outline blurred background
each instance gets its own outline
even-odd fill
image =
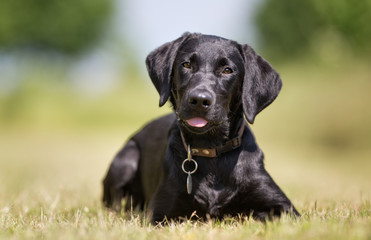
[[[0,210],[8,204],[25,208],[42,203],[54,206],[55,202],[64,202],[65,206],[88,205],[100,205],[101,181],[112,158],[130,135],[148,121],[170,111],[169,105],[158,109],[158,95],[146,73],[144,59],[149,52],[164,43],[173,40],[186,31],[217,35],[249,44],[275,67],[283,79],[284,87],[276,101],[259,115],[252,127],[258,142],[265,153],[267,169],[279,184],[300,208],[319,200],[343,201],[357,201],[369,197],[370,191],[371,93],[371,0],[306,0],[302,1],[288,0],[232,0],[228,1],[208,0],[171,1],[119,0],[15,0],[0,2]]]

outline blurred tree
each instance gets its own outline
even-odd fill
[[[295,55],[305,54],[316,49],[318,45],[323,43],[329,45],[338,43],[340,50],[344,47],[354,53],[368,55],[371,51],[371,28],[369,25],[371,22],[371,0],[359,0],[355,1],[351,0],[305,0],[301,1],[293,0],[266,0],[259,11],[256,17],[256,21],[260,35],[259,42],[266,53],[272,57],[291,57]]]
[[[113,6],[113,0],[0,0],[0,48],[5,49],[15,49],[25,47],[34,49],[51,50],[69,54],[73,54],[78,53],[92,45],[97,41],[107,22],[112,14]]]

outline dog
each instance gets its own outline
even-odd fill
[[[151,122],[129,139],[125,146],[118,153],[112,162],[103,183],[103,202],[106,207],[121,211],[122,199],[126,198],[126,210],[134,208],[147,209],[154,224],[161,222],[166,218],[176,220],[196,215],[201,219],[215,218],[220,219],[226,216],[239,216],[243,215],[261,220],[271,219],[284,213],[295,216],[300,215],[291,202],[273,180],[264,168],[263,153],[258,146],[252,132],[247,123],[253,124],[257,114],[274,101],[281,89],[283,83],[277,72],[247,44],[242,45],[234,41],[215,36],[196,33],[185,33],[180,38],[164,44],[149,54],[146,59],[146,64],[149,75],[160,96],[159,103],[160,107],[170,100],[174,112]]]

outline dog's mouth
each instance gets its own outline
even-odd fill
[[[203,118],[199,117],[195,117],[185,120],[181,120],[182,124],[185,128],[188,131],[194,134],[201,135],[209,132],[216,127],[215,123],[213,123]]]
[[[192,118],[185,121],[186,122],[188,126],[196,128],[201,128],[205,127],[208,123],[208,121],[207,120],[203,118],[195,117],[196,118]]]

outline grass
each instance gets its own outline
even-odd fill
[[[168,107],[158,110],[158,97],[152,86],[136,84],[123,86],[106,95],[95,97],[86,97],[69,88],[67,84],[38,82],[38,76],[34,76],[11,96],[0,95],[0,239],[345,239],[371,239],[370,169],[371,111],[369,107],[371,83],[371,72],[366,65],[354,64],[346,67],[337,66],[324,69],[320,67],[284,66],[279,67],[284,83],[283,91],[275,103],[260,114],[252,127],[259,143],[266,156],[266,168],[302,214],[301,219],[292,219],[286,216],[265,224],[257,221],[244,219],[227,219],[223,221],[188,221],[163,227],[150,226],[144,216],[138,212],[115,214],[104,209],[101,204],[101,181],[113,156],[129,135],[150,119],[170,111]],[[141,93],[134,89],[142,89]]]
[[[223,239],[345,239],[369,239],[371,234],[370,225],[370,201],[365,201],[359,204],[349,203],[334,203],[327,207],[313,205],[307,206],[300,220],[294,220],[285,216],[272,222],[263,223],[244,219],[227,219],[221,222],[215,221],[202,222],[192,221],[179,224],[172,223],[166,227],[156,227],[148,225],[140,215],[130,214],[117,215],[102,209],[100,205],[96,203],[92,205],[78,208],[62,208],[68,199],[61,200],[58,198],[49,203],[42,201],[42,206],[34,209],[2,209],[1,225],[2,229],[0,236],[6,239],[16,238],[29,239],[39,238],[54,239],[100,239],[104,238],[117,239]]]

